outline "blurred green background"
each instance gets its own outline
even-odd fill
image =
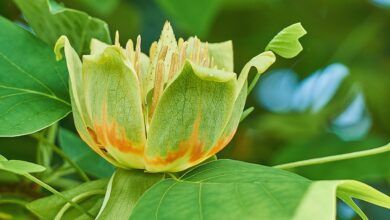
[[[200,0],[194,1],[178,0],[60,0],[66,7],[84,11],[107,22],[112,35],[119,30],[123,44],[129,38],[135,39],[138,34],[142,35],[144,53],[148,51],[148,45],[159,37],[160,31],[165,21],[169,20],[173,25],[176,35],[185,37],[196,35],[203,41],[216,42],[232,39],[234,47],[235,71],[239,72],[248,60],[262,51],[268,42],[279,30],[295,22],[301,22],[308,33],[301,41],[305,50],[298,56],[291,60],[279,58],[276,65],[261,78],[258,85],[248,98],[247,107],[255,106],[255,111],[242,122],[233,141],[218,156],[222,158],[229,158],[267,165],[273,165],[305,159],[356,151],[381,146],[390,141],[390,72],[390,1],[382,0],[320,0],[316,1],[298,0],[293,1],[281,0]],[[390,153],[381,155],[302,168],[294,171],[310,179],[355,179],[364,181],[390,194]],[[0,138],[0,153],[11,159],[35,161],[36,141],[30,137]],[[11,0],[0,0],[0,14],[24,26],[26,21]],[[0,193],[15,190],[33,198],[39,196],[32,190],[18,182],[18,186],[4,184],[0,185]],[[370,218],[375,219],[389,219],[390,212],[361,203]],[[340,203],[339,219],[352,219],[357,217]],[[61,126],[74,131],[72,120],[70,116],[61,121]],[[6,180],[14,184],[12,177]]]

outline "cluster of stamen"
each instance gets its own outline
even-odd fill
[[[207,42],[203,43],[196,37],[184,42],[183,38],[179,38],[176,48],[170,48],[166,45],[162,44],[159,49],[159,42],[153,42],[149,51],[150,65],[152,65],[157,56],[157,61],[154,68],[149,66],[148,74],[152,74],[152,78],[154,81],[153,93],[148,115],[151,118],[156,108],[158,101],[162,94],[165,87],[175,78],[186,62],[188,60],[197,65],[205,67],[217,68],[214,64],[214,60],[209,54],[209,47]],[[143,104],[144,109],[147,105],[146,96],[148,91],[144,88],[142,88],[143,84],[143,80],[145,80],[145,76],[142,76],[141,69],[141,37],[139,34],[134,47],[134,43],[130,38],[128,41],[125,48],[126,54],[135,71],[141,86]],[[119,35],[117,31],[115,40],[115,44],[119,46]],[[169,53],[168,50],[175,50]],[[171,28],[170,26],[166,28]]]

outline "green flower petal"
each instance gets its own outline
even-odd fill
[[[115,165],[118,165],[113,158],[100,149],[93,137],[87,129],[92,126],[91,120],[86,113],[85,99],[84,94],[83,82],[82,75],[82,64],[76,52],[70,44],[66,36],[61,36],[58,40],[55,46],[55,50],[56,56],[58,60],[62,58],[61,49],[64,48],[67,64],[69,74],[70,94],[71,101],[72,105],[72,110],[76,128],[81,138],[96,152],[101,156],[107,160]]]
[[[219,69],[224,69],[227,71],[233,72],[234,70],[233,49],[232,41],[224,41],[226,42],[214,43],[209,43],[208,45],[209,49],[209,53],[210,55],[214,60],[215,65],[217,65]]]
[[[243,112],[247,96],[247,87],[248,89],[247,83],[245,83],[234,104],[233,112],[232,113],[230,117],[230,119],[223,132],[219,139],[218,143],[215,145],[213,151],[209,153],[210,156],[215,154],[225,147],[232,139],[236,132],[238,126],[240,122]]]
[[[87,111],[91,118],[93,125],[91,128],[91,133],[95,134],[97,142],[114,158],[121,164],[128,168],[143,168],[143,153],[146,140],[144,122],[142,111],[140,89],[137,76],[133,68],[125,57],[123,49],[118,46],[108,46],[99,54],[94,54],[83,57],[83,77],[86,101]]]
[[[91,39],[90,47],[90,51],[91,55],[99,54],[103,53],[105,49],[109,46],[110,46],[110,45],[103,42],[99,40],[95,39]]]
[[[218,142],[220,137],[230,118],[233,108],[235,100],[236,78],[235,74],[227,74],[228,76],[219,73],[215,74],[217,70],[209,69],[209,73],[204,69],[187,62],[182,71],[172,83],[165,90],[157,106],[156,111],[152,119],[148,132],[147,146],[145,156],[145,165],[147,170],[151,172],[158,172],[169,171],[173,172],[180,171],[199,163],[211,156],[210,153]],[[208,74],[214,77],[204,77]]]
[[[218,69],[226,70],[225,71],[233,72],[233,63],[234,65],[233,58],[233,48],[232,41],[224,41],[226,42],[212,43],[208,43],[202,42],[201,44],[204,49],[207,43],[209,57],[213,59],[214,68],[215,65]],[[188,40],[187,56],[189,56],[194,49],[195,39],[194,37],[190,37]]]

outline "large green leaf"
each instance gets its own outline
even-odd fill
[[[194,1],[172,0],[155,0],[158,4],[166,13],[173,21],[176,25],[177,24],[184,30],[191,34],[196,34],[202,36],[207,34],[212,24],[214,17],[215,17],[222,2],[221,0],[202,0]]]
[[[83,12],[71,9],[64,8],[54,3],[50,3],[49,0],[14,0],[27,19],[29,24],[37,35],[37,36],[50,45],[53,46],[57,40],[61,35],[66,35],[75,49],[80,54],[89,51],[89,47],[91,38],[95,38],[105,42],[110,43],[111,41],[109,34],[108,27],[106,23],[100,19],[94,18]]]
[[[63,128],[60,128],[59,133],[59,139],[60,145],[64,152],[66,154],[80,166],[80,168],[87,172],[89,174],[99,178],[108,177],[112,175],[114,171],[114,167],[109,163],[97,154],[86,144],[77,136],[73,133]]]
[[[0,42],[0,136],[13,136],[22,135],[35,132],[52,124],[67,115],[70,111],[66,68],[63,62],[56,62],[52,49],[28,32],[1,17],[0,18],[0,25],[1,29]]]
[[[141,197],[133,211],[129,219],[250,219],[295,220],[324,220],[335,219],[336,207],[336,195],[342,195],[343,199],[352,197],[360,199],[385,207],[390,208],[390,197],[385,195],[366,185],[355,181],[322,181],[314,182],[289,172],[264,166],[229,160],[217,160],[202,165],[186,173],[179,179],[165,179],[154,186]]]
[[[72,220],[76,220],[91,219],[89,217],[65,203],[67,202],[55,195],[54,195],[36,200],[26,205],[28,209],[36,215],[41,219],[50,220],[55,219]],[[108,180],[104,179],[85,183],[70,190],[62,192],[64,196],[79,204],[92,215],[96,216],[102,204],[105,190]]]
[[[101,212],[96,219],[104,220],[102,219],[117,219],[115,220],[127,219],[134,207],[139,198],[143,195],[144,192],[157,182],[161,180],[165,176],[162,174],[151,174],[146,173],[142,170],[126,170],[118,169],[113,176],[107,188],[105,201],[102,208]]]

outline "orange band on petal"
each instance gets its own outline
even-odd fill
[[[96,134],[98,140],[97,141],[101,143],[101,145],[105,146],[109,145],[117,149],[122,152],[126,153],[130,153],[142,156],[144,152],[143,147],[137,147],[127,138],[126,134],[125,129],[120,127],[117,122],[112,118],[110,124],[107,115],[107,108],[104,104],[102,111],[102,116],[103,124],[99,124],[95,123],[94,126]]]
[[[207,156],[211,156],[214,155],[224,148],[232,139],[233,138],[236,131],[235,129],[231,134],[225,137],[220,139],[207,155]]]
[[[169,152],[166,157],[167,158],[163,158],[159,157],[147,160],[148,163],[152,165],[162,166],[173,163],[175,161],[179,159],[184,157],[186,154],[190,152],[190,157],[189,161],[192,162],[196,161],[202,158],[205,154],[204,149],[203,151],[204,143],[201,141],[199,133],[200,121],[200,117],[198,117],[195,121],[193,131],[190,138],[184,141],[182,141],[179,145],[179,149],[174,152]]]

